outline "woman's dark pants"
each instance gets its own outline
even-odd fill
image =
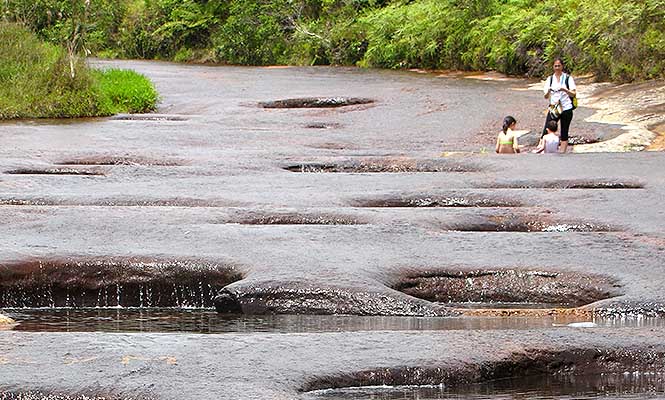
[[[550,112],[548,112],[545,124],[541,137],[548,133],[546,127],[549,121],[552,120],[559,122],[561,122],[560,127],[560,141],[568,141],[568,137],[569,129],[573,116],[573,110],[569,109],[562,112],[558,118],[554,118]]]

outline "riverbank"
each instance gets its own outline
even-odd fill
[[[156,107],[159,96],[150,80],[134,71],[114,69],[93,69],[88,67],[85,59],[75,54],[68,53],[64,48],[47,43],[25,28],[15,24],[0,22],[0,52],[3,56],[0,62],[0,120],[24,119],[29,118],[72,118],[105,116],[121,113],[141,113],[153,111]]]

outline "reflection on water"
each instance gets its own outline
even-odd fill
[[[220,314],[210,309],[117,308],[71,309],[65,308],[53,309],[6,309],[2,312],[18,322],[13,330],[30,331],[62,331],[66,332],[87,331],[122,332],[179,332],[198,333],[265,332],[288,333],[313,332],[358,331],[450,330],[529,329],[575,326],[622,327],[630,326],[649,327],[665,327],[665,318],[595,318],[592,322],[569,316],[523,317],[456,317],[436,318],[414,317],[378,317],[331,315],[232,315]]]
[[[426,400],[461,399],[484,400],[531,399],[553,400],[592,399],[665,399],[665,375],[661,373],[637,372],[626,372],[618,374],[537,376],[531,377],[513,378],[451,388],[440,386],[382,386],[321,390],[308,393],[304,398],[326,400]]]
[[[542,309],[565,308],[572,307],[568,304],[547,303],[507,302],[440,302],[440,304],[449,307],[467,309]]]

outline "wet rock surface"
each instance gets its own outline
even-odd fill
[[[435,268],[496,272],[486,283],[500,287],[495,296],[520,294],[548,303],[578,289],[570,313],[638,318],[665,315],[665,277],[661,272],[665,262],[664,163],[662,152],[507,156],[490,154],[503,116],[515,113],[524,129],[541,130],[543,100],[539,91],[522,90],[530,83],[518,79],[489,82],[435,74],[331,68],[264,68],[210,67],[129,61],[98,62],[100,66],[131,67],[153,79],[163,98],[159,113],[182,118],[141,117],[71,121],[20,121],[1,124],[0,172],[25,168],[100,169],[105,176],[77,176],[58,174],[0,174],[0,270],[4,304],[77,306],[109,297],[101,306],[140,304],[146,285],[165,296],[177,293],[167,304],[216,307],[222,312],[251,314],[342,313],[371,316],[446,316],[472,313],[395,290],[406,270],[436,297],[457,286],[437,286],[423,278]],[[300,389],[327,387],[322,382],[358,384],[360,376],[377,376],[362,382],[420,382],[417,377],[490,377],[501,365],[518,374],[551,362],[583,370],[592,351],[617,359],[618,371],[634,356],[640,369],[661,370],[665,338],[662,326],[626,328],[547,327],[535,330],[490,330],[321,332],[190,334],[46,332],[0,331],[0,388],[6,392],[37,390],[75,396],[94,387],[125,397],[151,396],[162,399],[292,399],[307,395]],[[255,106],[265,99],[317,98],[321,96],[375,99],[365,105],[275,110]],[[564,285],[536,289],[513,271],[544,271],[563,277]],[[579,109],[570,134],[593,137],[607,125],[584,120],[593,110]],[[301,170],[339,169],[341,173],[293,173],[284,166]],[[203,300],[180,302],[201,297],[198,282],[210,283]],[[58,287],[59,301],[46,301],[50,288]],[[322,121],[335,129],[307,128]],[[39,272],[39,260],[46,261],[48,273]],[[487,225],[493,229],[451,229]],[[546,286],[546,276],[535,279]]]
[[[264,283],[259,287],[245,286],[224,288],[215,299],[216,310],[221,313],[268,314],[316,314],[320,315],[335,314],[389,316],[445,316],[458,314],[449,309],[395,293],[374,290],[368,291],[358,288],[316,286],[306,282],[280,282],[274,284]]]
[[[125,397],[120,397],[109,395],[81,394],[76,394],[48,393],[37,391],[17,391],[5,392],[0,389],[0,399],[5,400],[149,400],[149,398]]]

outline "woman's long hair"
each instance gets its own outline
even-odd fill
[[[514,123],[516,123],[516,119],[514,117],[510,116],[506,116],[503,121],[503,125],[502,130],[504,134],[507,133],[507,129]]]

